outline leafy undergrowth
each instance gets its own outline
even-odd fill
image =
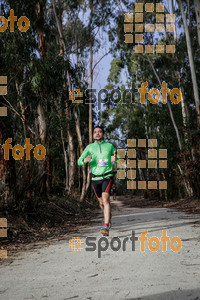
[[[181,200],[164,205],[164,207],[175,208],[176,208],[189,213],[200,214],[200,199],[179,199]]]
[[[33,212],[26,214],[19,214],[18,210],[2,211],[0,213],[0,218],[7,218],[7,237],[1,238],[0,241],[0,249],[6,249],[10,255],[18,251],[27,249],[27,246],[36,242],[52,240],[53,238],[66,239],[66,235],[75,230],[78,226],[87,224],[94,215],[94,214],[98,214],[99,210],[97,201],[90,200],[92,202],[85,201],[81,203],[77,200],[79,198],[59,198],[51,197],[48,203],[45,202],[38,204],[37,209]]]
[[[125,206],[132,207],[144,208],[151,207],[162,207],[164,203],[161,201],[157,199],[153,199],[145,198],[141,195],[136,195],[126,194],[128,195],[121,196],[117,196],[117,200],[122,201]]]
[[[193,213],[200,214],[200,200],[198,199],[181,199],[177,201],[169,202],[164,201],[157,199],[152,199],[146,198],[146,200],[143,196],[135,195],[126,195],[124,196],[119,196],[116,198],[120,201],[122,201],[125,206],[134,207],[144,208],[159,207],[164,207],[180,209],[181,210],[189,213]]]

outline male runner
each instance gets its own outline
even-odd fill
[[[109,236],[109,227],[111,211],[110,200],[110,190],[113,182],[112,163],[118,160],[116,153],[116,150],[112,144],[104,141],[104,130],[101,126],[96,126],[93,131],[94,143],[88,145],[84,150],[82,154],[78,160],[78,165],[81,166],[87,163],[90,163],[92,176],[92,184],[95,194],[97,197],[101,208],[104,214],[104,225],[100,232],[104,235]]]

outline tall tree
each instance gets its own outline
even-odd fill
[[[182,0],[177,0],[180,10],[184,26],[185,30],[186,41],[190,67],[191,74],[193,86],[194,98],[196,107],[197,119],[197,124],[200,129],[200,104],[198,87],[197,82],[196,73],[195,69],[193,56],[191,42],[190,35],[187,23],[186,16],[184,11],[183,4]]]
[[[200,48],[200,1],[198,0],[194,0],[194,4],[196,16],[197,30],[198,42]]]
[[[75,183],[76,165],[76,159],[74,145],[73,136],[71,131],[70,126],[71,113],[69,107],[69,102],[67,98],[66,101],[66,107],[67,127],[67,137],[69,149],[69,167],[70,173],[69,171],[70,176],[69,181],[69,189],[68,191],[70,195],[73,191],[75,187]],[[67,54],[67,49],[64,41],[62,23],[57,16],[55,2],[56,1],[52,0],[53,10],[56,21],[57,27],[59,33],[59,37],[61,41],[63,50],[63,58],[67,60],[69,63],[69,58]],[[67,78],[68,90],[70,92],[72,91],[72,87],[70,75],[69,71],[67,68],[66,74]],[[67,94],[65,77],[65,73],[64,71],[64,75],[63,90],[65,95]],[[60,15],[60,19],[61,21],[61,17]]]

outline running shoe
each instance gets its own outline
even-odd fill
[[[101,228],[100,233],[104,236],[109,236],[109,227],[106,225],[105,225]]]

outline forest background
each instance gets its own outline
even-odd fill
[[[60,198],[67,202],[74,201],[81,203],[92,200],[93,194],[90,188],[90,179],[89,166],[78,167],[77,160],[86,146],[92,142],[92,129],[94,125],[101,124],[105,127],[105,139],[117,148],[126,148],[128,139],[142,139],[153,138],[158,140],[159,148],[167,149],[168,169],[152,170],[148,173],[152,180],[167,180],[168,190],[158,190],[128,191],[134,194],[141,193],[146,197],[172,201],[182,198],[199,199],[200,193],[200,151],[200,114],[199,97],[200,75],[200,2],[196,0],[177,0],[165,1],[165,13],[175,13],[175,33],[155,34],[144,34],[144,44],[175,44],[175,54],[139,54],[134,51],[134,43],[124,43],[124,13],[134,13],[135,6],[133,1],[79,0],[69,1],[55,0],[49,1],[35,0],[19,1],[13,0],[7,1],[1,0],[0,15],[8,18],[12,8],[17,17],[26,16],[30,21],[30,28],[25,32],[19,32],[15,21],[15,32],[10,32],[9,28],[0,34],[0,76],[7,76],[8,80],[7,87],[8,91],[6,96],[0,96],[0,106],[6,106],[8,110],[8,117],[0,117],[0,145],[12,137],[12,147],[17,144],[24,145],[28,137],[33,145],[42,144],[46,149],[46,158],[40,161],[32,157],[27,161],[25,156],[20,160],[15,160],[10,153],[9,160],[4,159],[2,147],[0,151],[0,210],[17,210],[22,214],[36,210],[41,203],[55,202]],[[161,101],[155,105],[147,101],[145,105],[140,104],[138,95],[134,104],[130,104],[130,94],[126,96],[124,104],[109,101],[112,89],[117,89],[122,93],[127,88],[137,89],[147,80],[149,89],[154,88],[160,90],[162,81],[166,81],[169,89],[178,88],[182,93],[182,101],[177,105],[168,100],[166,105]],[[69,92],[76,88],[83,92],[87,89],[98,88],[99,85],[109,91],[104,104],[98,107],[97,103],[85,104],[76,104],[69,100]],[[126,180],[117,180],[119,194],[127,191]],[[145,13],[145,23],[155,23],[155,13]],[[104,64],[104,70],[109,68],[107,79],[98,67]],[[145,170],[139,169],[139,180],[144,180],[146,175]],[[146,153],[141,150],[138,154],[139,159],[146,159]],[[105,87],[101,85],[106,81]]]

